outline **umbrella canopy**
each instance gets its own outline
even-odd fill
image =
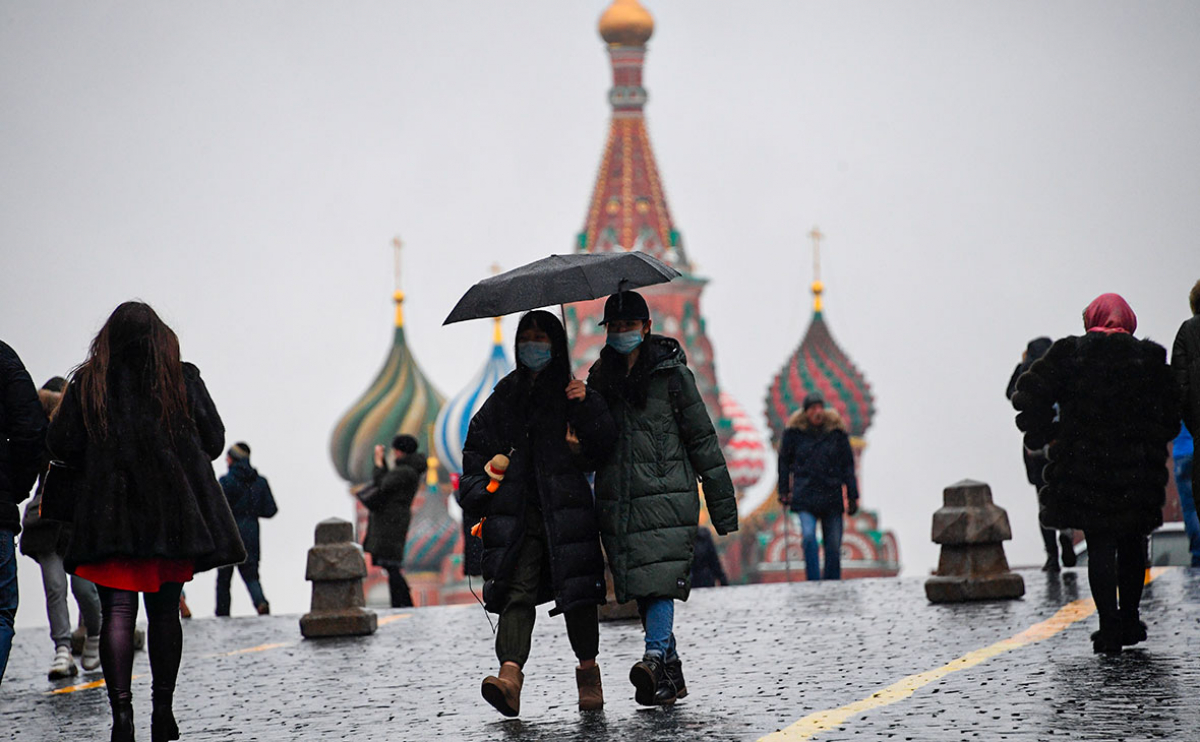
[[[447,324],[476,318],[495,317],[526,310],[600,298],[626,290],[667,282],[680,275],[679,271],[642,252],[623,251],[592,254],[553,255],[478,282],[466,292],[443,323]]]

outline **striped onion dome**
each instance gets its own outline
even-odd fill
[[[742,408],[730,394],[723,392],[719,396],[722,416],[731,421],[733,434],[723,448],[726,464],[734,485],[738,489],[750,488],[758,482],[766,471],[768,451],[765,439]]]
[[[396,308],[393,343],[383,367],[368,389],[341,418],[332,434],[330,448],[332,460],[339,475],[352,484],[361,484],[372,480],[374,446],[379,443],[389,448],[392,440],[397,434],[410,434],[418,439],[421,450],[428,452],[432,428],[444,399],[421,372],[406,343],[402,307],[404,296],[403,291],[396,291],[394,297]]]
[[[435,424],[434,438],[437,454],[445,467],[455,474],[462,474],[462,453],[470,422],[490,395],[497,382],[513,370],[514,366],[507,355],[503,345],[501,322],[497,317],[495,324],[492,349],[486,362],[465,388],[443,406]]]
[[[814,281],[815,309],[811,323],[801,343],[770,385],[766,402],[768,423],[772,433],[772,442],[777,445],[790,416],[801,407],[804,397],[810,392],[819,391],[825,398],[828,405],[836,409],[846,422],[853,438],[861,438],[871,423],[874,412],[873,399],[869,385],[862,374],[834,340],[824,319],[821,302],[822,285],[820,281]]]
[[[421,496],[413,504],[414,515],[406,539],[404,566],[406,572],[441,572],[446,558],[458,551],[462,536],[461,525],[450,516],[447,507],[447,499],[451,494],[448,487],[441,492],[435,486],[430,488]]]

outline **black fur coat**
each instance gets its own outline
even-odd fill
[[[1149,533],[1161,524],[1168,474],[1166,464],[1168,443],[1178,434],[1180,420],[1178,389],[1167,364],[1165,348],[1151,341],[1138,339],[1123,333],[1090,333],[1061,339],[1019,379],[1012,401],[1018,412],[1016,423],[1025,434],[1025,447],[1036,450],[1049,443],[1049,462],[1044,472],[1046,484],[1039,492],[1042,525],[1052,528],[1080,528],[1085,531]]]
[[[64,561],[68,572],[81,564],[96,563],[115,556],[191,559],[197,572],[246,560],[246,553],[228,503],[217,480],[211,464],[224,450],[224,427],[196,366],[184,363],[184,376],[190,417],[172,437],[165,429],[147,396],[135,391],[136,382],[118,369],[111,373],[108,433],[102,437],[92,437],[85,426],[78,384],[74,380],[68,385],[59,410],[48,431],[47,443],[54,457],[84,471],[88,489],[76,503],[73,532]]]

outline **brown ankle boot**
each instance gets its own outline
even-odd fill
[[[503,664],[499,672],[499,677],[489,675],[482,683],[481,692],[485,700],[493,706],[505,716],[514,717],[519,714],[520,704],[520,694],[523,683],[523,671],[511,665]]]
[[[599,665],[594,665],[587,670],[576,667],[576,676],[579,695],[579,710],[601,710],[604,704],[600,670]]]

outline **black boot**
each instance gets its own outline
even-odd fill
[[[662,658],[655,655],[646,655],[631,668],[629,677],[636,690],[635,695],[635,700],[639,705],[652,706],[658,704],[657,695],[659,687],[663,680],[665,673],[664,664]],[[673,693],[670,702],[674,701]]]
[[[659,705],[671,705],[677,700],[687,696],[686,683],[682,671],[682,665],[680,659],[676,659],[665,664],[662,679],[659,684],[655,696],[655,703]]]
[[[115,701],[111,703],[113,722],[113,726],[111,734],[111,742],[134,742],[133,710],[131,701]]]
[[[1093,652],[1097,654],[1108,654],[1113,655],[1121,653],[1122,649],[1121,633],[1118,627],[1109,625],[1102,622],[1100,630],[1093,632],[1090,637],[1093,644]]]
[[[180,738],[179,730],[173,714],[173,693],[167,693],[154,688],[152,702],[151,733],[152,742],[169,742]]]
[[[1120,641],[1122,645],[1128,646],[1137,644],[1147,639],[1147,627],[1145,623],[1141,621],[1137,613],[1130,615],[1122,613],[1121,619],[1120,636]]]
[[[1061,547],[1061,562],[1064,567],[1074,567],[1077,563],[1077,557],[1074,550],[1073,538],[1069,532],[1059,533],[1059,540]]]

